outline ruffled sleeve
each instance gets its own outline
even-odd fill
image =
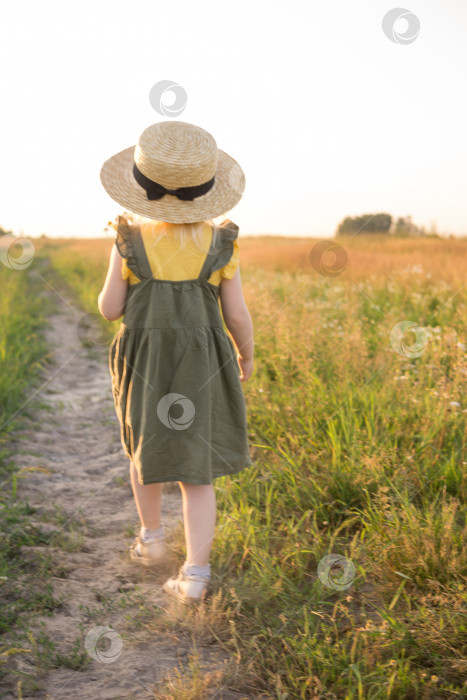
[[[239,252],[238,237],[239,227],[229,219],[225,219],[220,225],[222,235],[222,239],[227,247],[228,250],[232,250],[232,253],[229,262],[220,270],[222,278],[232,279],[239,265]]]
[[[122,264],[122,279],[131,278],[130,271],[139,279],[140,275],[134,249],[133,238],[134,233],[133,230],[137,224],[132,224],[124,217],[119,215],[111,226],[116,232],[115,244],[118,250],[120,255],[123,259]]]
[[[125,258],[122,258],[122,280],[127,280],[132,284],[139,281],[137,277],[135,277],[135,276],[129,268],[126,262]]]
[[[234,240],[238,238],[239,227],[234,222],[229,219],[224,219],[226,220],[222,221],[219,227],[221,229],[223,238],[229,240]]]
[[[228,264],[222,268],[221,272],[223,278],[231,279],[234,275],[236,271],[239,266],[239,252],[238,241],[234,239],[233,244],[233,253],[231,258]]]

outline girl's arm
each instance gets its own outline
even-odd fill
[[[128,286],[128,279],[122,280],[122,259],[115,244],[114,244],[111,251],[109,267],[103,288],[98,297],[98,308],[100,313],[106,320],[113,321],[119,319],[123,314],[127,296]]]

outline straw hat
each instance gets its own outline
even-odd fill
[[[145,217],[175,223],[188,223],[216,217],[232,209],[242,197],[245,186],[245,176],[239,164],[230,156],[218,148],[212,135],[198,126],[183,121],[164,121],[149,126],[142,133],[136,146],[132,146],[114,155],[103,164],[100,173],[102,185],[111,198],[133,212]]]

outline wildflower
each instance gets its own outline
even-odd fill
[[[456,401],[451,401],[449,405],[455,408],[456,408],[460,407],[460,403]]]

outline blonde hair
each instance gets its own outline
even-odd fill
[[[202,232],[206,225],[212,227],[213,231],[213,239],[214,245],[219,231],[219,225],[214,218],[190,223],[172,223],[143,217],[132,212],[125,211],[123,215],[130,224],[132,222],[141,224],[150,225],[150,229],[152,236],[154,246],[163,237],[168,236],[177,238],[182,246],[185,246],[189,241],[193,241],[200,249],[204,253],[208,253],[209,249],[207,249],[203,239]],[[222,220],[226,218],[222,216]]]

